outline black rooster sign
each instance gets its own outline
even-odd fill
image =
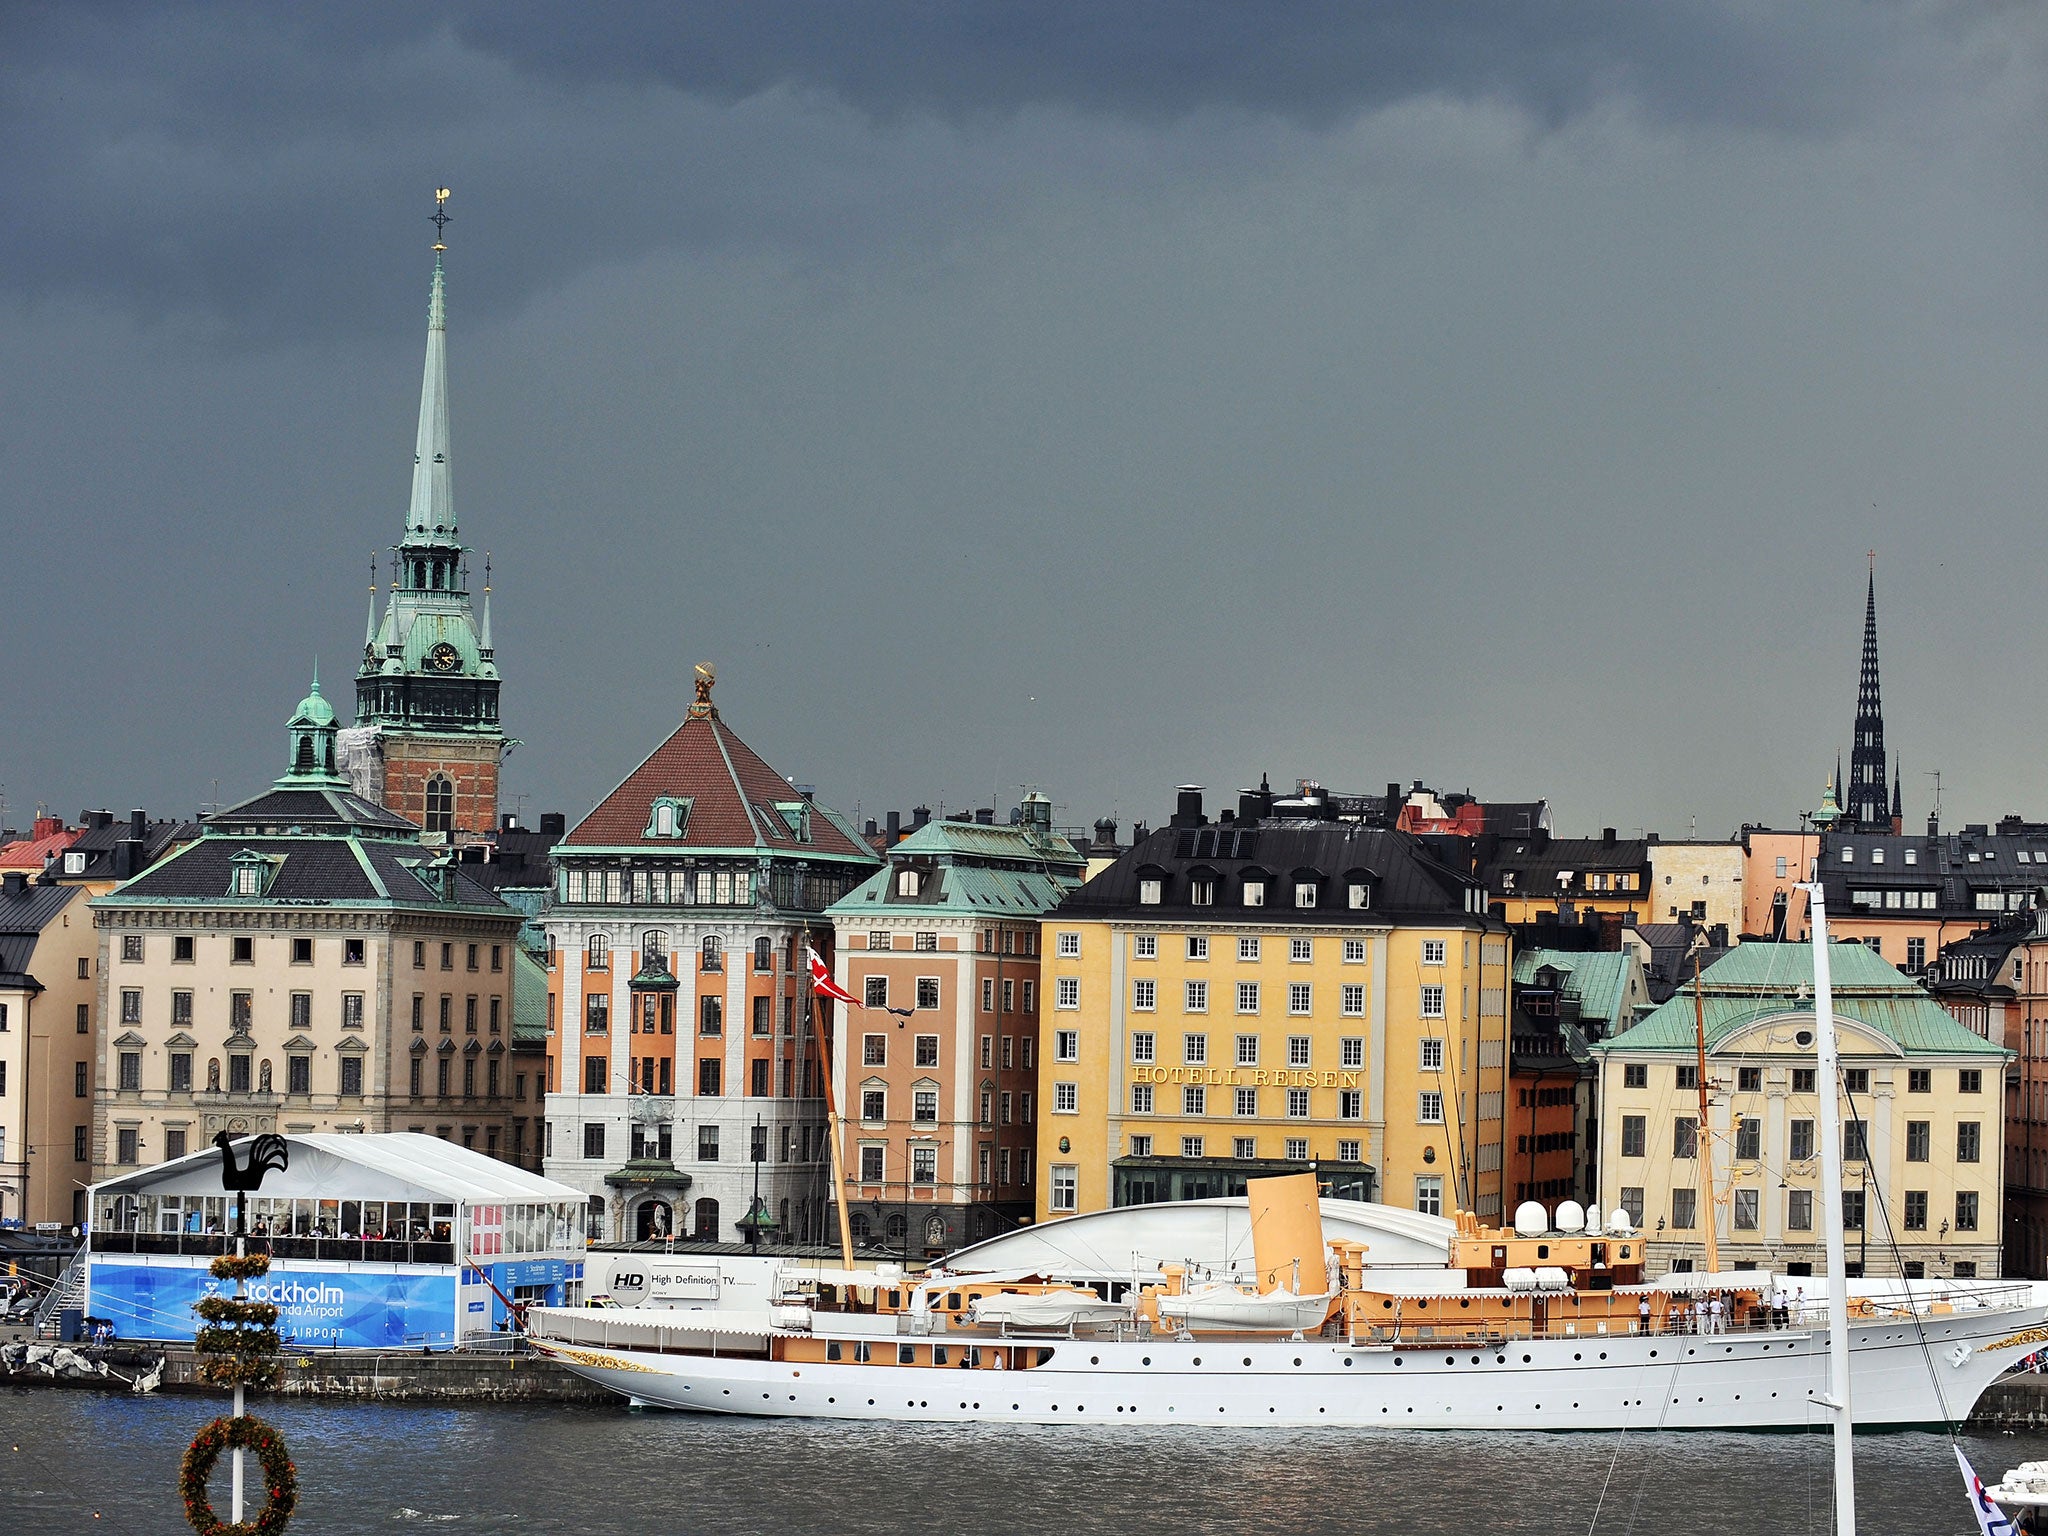
[[[225,1130],[214,1137],[214,1144],[220,1148],[223,1166],[222,1176],[224,1189],[237,1192],[236,1210],[237,1236],[246,1236],[246,1193],[260,1188],[265,1174],[272,1170],[283,1171],[289,1167],[289,1151],[285,1137],[272,1133],[261,1134],[252,1139],[247,1164],[238,1166],[235,1158],[232,1138]]]

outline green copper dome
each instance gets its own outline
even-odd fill
[[[322,696],[316,671],[309,694],[299,702],[288,726],[330,727],[336,724],[335,712]]]

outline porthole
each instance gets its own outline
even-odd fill
[[[1575,1362],[1581,1361],[1583,1357],[1581,1352],[1575,1352],[1573,1357]]]
[[[1246,1367],[1250,1367],[1253,1363],[1251,1357],[1243,1357],[1242,1364]]]
[[[1090,1365],[1099,1365],[1100,1361],[1098,1356],[1090,1356]]]
[[[1345,1367],[1349,1368],[1353,1365],[1353,1361],[1351,1357],[1345,1357],[1342,1362]]]
[[[1397,1355],[1394,1360],[1394,1364],[1398,1369],[1404,1365],[1404,1360]]]
[[[1144,1366],[1149,1367],[1152,1362],[1151,1357],[1147,1356],[1142,1358],[1141,1363]]]
[[[1192,1365],[1199,1367],[1202,1362],[1201,1357],[1194,1357],[1192,1361]]]
[[[1294,1367],[1299,1368],[1303,1363],[1300,1357],[1294,1357],[1293,1362],[1292,1361]]]
[[[1524,1354],[1522,1357],[1522,1363],[1531,1363],[1532,1357],[1528,1354]]]

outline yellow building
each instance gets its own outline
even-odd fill
[[[1592,912],[1617,915],[1627,924],[1662,920],[1663,907],[1653,898],[1649,844],[1643,839],[1619,839],[1610,827],[1597,839],[1558,839],[1540,831],[1526,837],[1503,837],[1483,866],[1493,913],[1510,924],[1523,925],[1548,920],[1581,921]]]
[[[1322,822],[1203,823],[1197,793],[1185,790],[1175,822],[1137,845],[1043,920],[1038,1218],[1115,1206],[1241,1193],[1247,1178],[1314,1167],[1329,1193],[1448,1214],[1457,1206],[1499,1216],[1510,945],[1477,880],[1438,861],[1424,841],[1404,833]]]

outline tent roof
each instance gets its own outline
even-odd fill
[[[322,1134],[286,1135],[291,1161],[288,1169],[269,1173],[255,1194],[259,1198],[356,1198],[459,1203],[584,1203],[583,1192],[442,1139],[418,1133]],[[223,1194],[219,1149],[209,1146],[181,1158],[106,1181],[94,1187],[95,1198],[111,1194]],[[246,1158],[248,1137],[236,1143],[237,1162]]]

